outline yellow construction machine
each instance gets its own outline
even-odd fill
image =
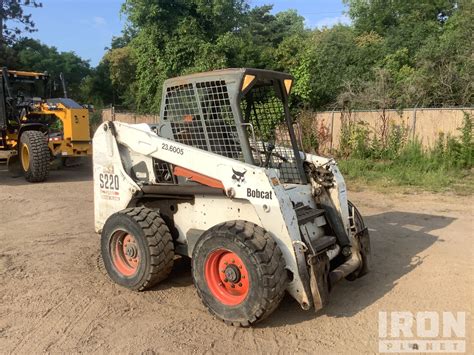
[[[50,98],[57,90],[57,83],[46,73],[15,71],[2,67],[0,87],[0,158],[8,159],[8,167],[11,172],[16,175],[22,174],[28,182],[41,182],[47,179],[52,161],[57,158],[75,158],[88,156],[92,155],[92,150],[89,126],[89,108],[80,105],[68,97],[64,77],[60,74],[60,83],[62,87],[62,98]]]

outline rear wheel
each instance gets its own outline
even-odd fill
[[[241,221],[231,221],[211,228],[198,241],[193,252],[192,264],[194,282],[200,297],[211,313],[229,324],[237,326],[248,326],[262,320],[271,314],[280,303],[287,285],[287,274],[285,270],[285,262],[280,249],[270,235],[260,227],[252,223]]]
[[[155,285],[166,278],[172,270],[174,255],[174,248],[171,235],[165,223],[156,211],[143,207],[124,209],[110,216],[103,228],[101,239],[101,252],[105,267],[111,279],[120,285],[135,290],[142,291]]]
[[[45,181],[49,174],[50,160],[50,152],[46,138],[42,132],[38,131],[25,131],[20,138],[20,145],[19,153],[22,170],[26,180],[30,182],[40,182]]]

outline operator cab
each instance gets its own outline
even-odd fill
[[[11,94],[17,101],[17,105],[26,104],[32,102],[41,102],[42,99],[46,97],[47,87],[49,79],[49,75],[46,73],[26,72],[9,70],[8,72]]]
[[[215,153],[227,157],[265,168],[276,169],[282,183],[299,184],[307,183],[300,155],[301,148],[289,114],[288,101],[293,79],[290,75],[272,71],[242,68],[244,69],[228,69],[190,75],[167,80],[164,84],[161,112],[162,122],[155,127],[157,134],[171,140]],[[165,163],[155,160],[155,171],[157,178],[167,176],[170,180],[161,182],[171,182],[171,168]]]

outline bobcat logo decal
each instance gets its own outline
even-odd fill
[[[240,172],[233,169],[232,170],[233,172],[232,179],[237,182],[238,186],[240,186],[240,183],[244,183],[245,181],[245,175],[247,171],[245,170],[244,172]]]

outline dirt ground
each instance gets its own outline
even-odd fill
[[[4,166],[0,168],[0,353],[90,353],[230,353],[376,353],[378,349],[378,311],[467,311],[467,351],[473,353],[472,325],[474,270],[473,216],[472,197],[457,197],[453,195],[411,194],[384,194],[359,191],[349,195],[360,208],[371,231],[373,255],[372,273],[354,282],[341,281],[332,292],[330,305],[318,314],[302,310],[290,297],[286,297],[277,311],[267,320],[252,329],[239,329],[227,326],[213,318],[202,305],[193,286],[188,262],[180,260],[169,279],[151,291],[136,293],[113,284],[105,274],[99,258],[99,237],[93,232],[93,200],[91,175],[87,166],[51,172],[49,182],[42,184],[29,184],[20,179],[10,179]]]

